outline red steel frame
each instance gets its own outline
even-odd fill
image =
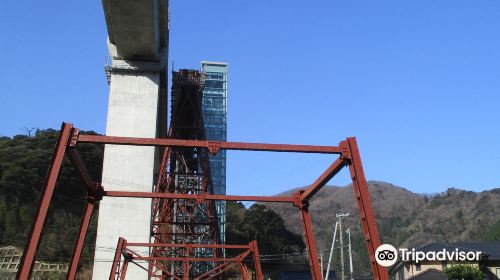
[[[158,260],[179,261],[183,262],[184,270],[189,272],[189,266],[194,262],[223,262],[223,263],[204,273],[194,278],[196,280],[203,280],[214,279],[232,267],[239,267],[240,272],[242,279],[252,279],[244,260],[250,259],[252,263],[255,274],[257,280],[263,280],[263,275],[261,267],[259,253],[256,241],[252,241],[247,245],[231,245],[209,244],[184,244],[162,243],[129,243],[123,238],[119,238],[109,278],[109,280],[122,280],[126,278],[126,272],[129,263],[138,260],[147,261],[163,274],[157,274],[149,269],[149,277],[162,279],[171,278],[177,280],[189,280],[189,273],[185,273],[182,278],[172,274],[168,270],[154,262]],[[149,247],[165,249],[184,249],[188,254],[182,257],[148,257],[142,256],[129,247]],[[238,249],[245,250],[236,256],[231,258],[203,257],[190,257],[188,253],[192,253],[194,249],[201,249],[199,248],[213,249]],[[123,261],[120,260],[123,255]],[[144,270],[148,270],[141,266]]]
[[[159,198],[152,198],[152,242],[156,244],[222,244],[216,202],[212,200],[202,200]],[[165,147],[162,162],[158,174],[157,182],[152,193],[172,193],[198,195],[213,194],[213,186],[208,149],[199,149],[187,147]],[[202,109],[203,83],[203,75],[195,70],[172,71],[171,112],[170,124],[167,138],[198,140],[204,140],[206,136]],[[154,267],[170,267],[170,273],[182,278],[187,272],[193,277],[211,269],[219,264],[215,262],[198,262],[188,267],[181,261],[168,260],[164,257],[174,257],[184,256],[186,252],[178,248],[167,249],[160,246],[153,246],[149,257],[155,257],[155,260],[149,263],[150,273],[157,268]],[[219,257],[223,255],[222,249],[197,248],[193,253],[195,257]]]
[[[380,244],[380,239],[357,144],[354,137],[347,138],[337,146],[321,146],[270,144],[169,139],[119,137],[79,134],[79,130],[68,123],[63,123],[60,134],[44,185],[38,210],[32,228],[30,236],[25,248],[17,275],[17,279],[26,280],[30,278],[47,213],[64,156],[67,154],[86,186],[88,199],[67,278],[74,279],[94,204],[104,196],[121,197],[185,199],[191,199],[199,201],[212,200],[240,201],[279,202],[292,203],[300,211],[312,277],[315,280],[322,279],[309,210],[309,200],[334,176],[344,167],[348,167],[351,177],[372,270],[375,279],[389,280],[387,268],[377,265],[375,258],[375,250]],[[233,195],[156,193],[150,192],[129,192],[105,190],[101,184],[93,181],[78,154],[76,147],[78,142],[98,143],[121,145],[204,148],[212,154],[216,154],[220,149],[235,150],[311,153],[336,154],[340,156],[307,188],[296,192],[289,196],[270,197],[266,196],[243,196]]]

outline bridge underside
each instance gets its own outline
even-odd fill
[[[112,57],[119,57],[126,60],[139,60],[154,61],[159,59],[161,55],[168,47],[168,0],[102,0],[108,33],[109,43],[115,47],[110,49]]]

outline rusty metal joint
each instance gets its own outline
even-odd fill
[[[292,196],[293,200],[293,204],[294,206],[300,208],[298,209],[302,209],[309,206],[309,204],[308,200],[302,198],[302,194],[306,191],[304,190],[300,190],[298,191],[293,193]]]
[[[207,148],[208,148],[208,152],[212,155],[215,156],[221,148],[221,142],[219,141],[208,141]]]
[[[87,196],[87,201],[94,203],[98,201],[101,201],[104,195],[104,189],[100,182],[94,182],[95,187],[93,193],[88,193]]]
[[[197,194],[196,193],[195,198],[198,204],[202,204],[206,199],[206,194]]]
[[[352,160],[351,154],[348,143],[347,141],[341,141],[339,145],[340,151],[341,149],[340,159],[347,162],[349,166],[351,164],[351,160]]]
[[[68,146],[71,147],[77,147],[78,140],[79,136],[79,132],[80,132],[78,128],[72,128],[71,131]]]
[[[130,252],[126,252],[122,254],[126,262],[127,261],[132,261],[134,258],[133,254],[129,253]]]

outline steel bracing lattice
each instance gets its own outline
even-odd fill
[[[191,279],[200,280],[219,278],[230,269],[234,269],[239,270],[241,278],[246,280],[255,279],[263,279],[259,253],[256,241],[252,241],[247,245],[196,244],[148,243],[130,243],[123,238],[119,238],[111,271],[110,279],[125,279],[128,266],[131,263],[138,264],[133,261],[146,261],[150,262],[155,270],[162,271],[162,274],[158,274],[150,273],[151,278],[183,280]],[[207,262],[214,263],[213,267],[197,274],[187,273],[180,275],[172,271],[166,266],[158,261],[169,262],[180,262],[184,271],[189,271],[193,269],[193,264]],[[193,255],[193,252],[202,249],[219,250],[226,249],[235,250],[239,252],[233,257],[229,258]],[[166,252],[164,256],[143,256],[136,252],[136,248],[147,247]],[[252,272],[249,268],[253,268]]]
[[[289,203],[296,207],[300,215],[312,278],[316,280],[322,279],[309,208],[309,201],[327,182],[344,168],[348,168],[352,182],[371,267],[374,279],[389,280],[387,269],[377,264],[375,260],[375,250],[380,244],[380,238],[362,165],[360,155],[355,138],[351,137],[340,142],[338,146],[321,146],[232,142],[197,140],[123,137],[80,134],[78,129],[67,123],[63,123],[44,185],[39,205],[31,231],[22,256],[21,266],[17,274],[17,279],[29,280],[35,262],[37,250],[49,207],[63,160],[67,155],[85,185],[88,198],[74,250],[67,279],[74,280],[88,227],[95,203],[101,200],[103,196],[116,197],[146,198],[195,201],[199,204],[212,201],[249,201]],[[105,144],[178,148],[203,149],[214,155],[221,150],[259,151],[278,152],[313,153],[339,155],[326,170],[306,189],[300,190],[286,196],[250,196],[182,193],[118,191],[108,190],[99,182],[92,180],[77,150],[77,145],[84,142]],[[186,263],[202,261],[210,261],[206,258],[186,257],[184,261],[184,268],[187,272]],[[159,257],[152,257],[149,261],[161,260],[174,261],[178,260]],[[117,256],[124,259],[130,256],[119,251]],[[116,271],[110,271],[110,279],[117,279]],[[212,258],[211,261],[224,263],[224,258]],[[171,272],[155,265],[167,275]],[[189,279],[190,275],[184,274],[182,279]],[[256,275],[256,279],[262,279],[262,275]],[[113,264],[121,261],[114,259]],[[122,273],[119,278],[125,279]]]
[[[152,217],[154,244],[221,244],[215,201],[201,201],[185,199],[164,199],[154,198],[153,202]],[[195,195],[214,194],[211,173],[207,150],[177,147],[173,148],[167,147],[164,151],[158,179],[154,191],[160,193],[190,194]],[[171,107],[171,118],[169,136],[178,139],[201,140],[205,139],[204,123],[202,113],[203,81],[202,76],[198,71],[190,70],[181,70],[173,73]],[[160,258],[187,257],[216,257],[222,255],[221,248],[210,248],[198,247],[188,252],[183,248],[172,248],[166,251],[164,247],[154,246],[152,250],[152,256]],[[188,270],[182,261],[168,260],[163,259],[158,261],[162,267],[168,268],[171,274],[180,277],[184,275],[196,276],[213,268],[215,262],[198,262],[190,266]],[[154,263],[150,261],[150,271],[156,271]]]

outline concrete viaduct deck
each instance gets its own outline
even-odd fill
[[[108,37],[111,56],[115,58],[121,58],[125,60],[133,60],[156,61],[160,60],[165,54],[168,48],[168,0],[102,0],[103,7],[108,33]]]

